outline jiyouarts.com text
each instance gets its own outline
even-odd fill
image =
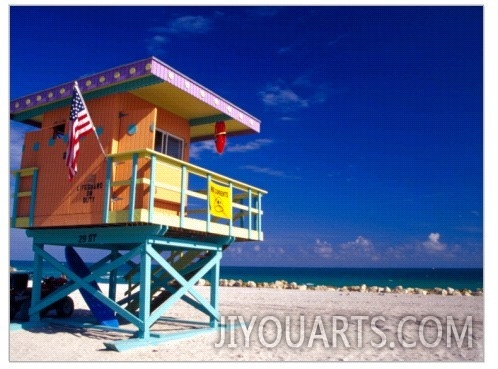
[[[216,348],[226,347],[231,348],[244,347],[248,348],[252,345],[258,345],[268,348],[272,348],[283,343],[292,348],[300,348],[305,346],[310,348],[320,345],[326,348],[351,347],[361,348],[367,345],[376,348],[388,347],[392,349],[396,347],[413,348],[421,345],[426,348],[433,348],[444,344],[447,348],[454,346],[472,348],[472,316],[458,317],[449,316],[441,317],[430,315],[419,317],[408,315],[400,318],[395,322],[391,322],[385,317],[381,315],[371,316],[364,315],[346,316],[318,316],[308,317],[303,315],[279,317],[271,315],[246,317],[238,315],[229,315],[220,317],[219,329],[220,333],[215,345]]]

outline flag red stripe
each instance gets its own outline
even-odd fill
[[[66,152],[66,165],[68,168],[68,177],[70,182],[77,173],[77,159],[79,155],[79,138],[87,135],[95,128],[86,107],[82,107],[81,101],[84,105],[83,99],[77,88],[75,83],[73,90],[73,100],[71,104],[71,115],[74,119],[69,131],[69,140]],[[77,115],[74,117],[75,110]]]

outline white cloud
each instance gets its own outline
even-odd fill
[[[211,20],[205,17],[201,16],[184,16],[173,20],[170,23],[170,32],[175,33],[205,33],[209,31],[211,26]]]
[[[285,173],[283,171],[275,170],[269,168],[256,166],[254,165],[247,165],[245,166],[241,166],[240,169],[244,169],[252,171],[252,172],[265,174],[278,177],[285,177]]]
[[[412,245],[399,245],[397,246],[391,246],[386,249],[385,254],[385,258],[388,260],[394,260],[397,262],[402,261],[406,261],[407,258],[414,257],[415,253],[415,247]]]
[[[440,233],[430,233],[427,241],[423,242],[423,245],[427,251],[431,251],[436,252],[445,251],[447,247],[447,245],[439,241],[440,237]]]
[[[274,254],[281,255],[285,254],[285,250],[281,247],[269,247],[269,253]]]
[[[234,254],[242,254],[244,251],[244,249],[242,245],[231,245],[227,250],[227,252]]]
[[[333,40],[327,43],[328,46],[332,46],[336,44],[343,38],[347,35],[346,34],[342,34],[338,36]]]
[[[203,16],[197,16],[188,15],[176,18],[168,22],[167,26],[157,26],[150,29],[151,32],[159,33],[174,34],[187,33],[194,34],[198,34],[207,33],[210,29],[212,22],[212,20]]]
[[[295,41],[289,45],[280,47],[277,52],[279,54],[284,54],[292,52],[297,49],[298,50],[300,50],[302,47],[302,42],[300,41]]]
[[[268,84],[263,90],[259,92],[259,94],[264,104],[268,106],[278,107],[285,110],[293,110],[303,108],[310,106],[308,100],[301,97],[296,93],[288,87],[284,87],[276,84]]]
[[[256,173],[265,174],[271,176],[285,178],[294,179],[298,179],[301,177],[288,175],[286,173],[280,170],[277,170],[265,167],[261,167],[254,165],[247,165],[245,166],[241,166],[240,169],[243,169],[251,171]]]
[[[238,152],[238,153],[257,150],[264,146],[270,145],[273,141],[274,140],[262,138],[261,139],[257,139],[246,143],[244,144],[240,144],[230,145],[230,142],[228,142],[226,150],[228,152]]]
[[[317,238],[312,246],[312,251],[321,258],[343,263],[372,262],[378,262],[383,260],[383,254],[376,251],[372,242],[362,236],[358,236],[355,240],[346,242],[337,246],[334,246],[327,241]]]
[[[213,22],[212,19],[202,16],[188,15],[176,18],[169,21],[166,26],[156,26],[149,29],[149,32],[153,33],[154,35],[146,40],[146,46],[147,50],[150,54],[157,55],[165,54],[166,52],[165,46],[170,42],[170,38],[175,35],[198,34],[204,34],[210,31]],[[214,13],[216,17],[218,14]]]
[[[289,53],[293,48],[293,46],[291,45],[287,46],[285,46],[280,48],[277,52],[279,54]]]
[[[18,169],[20,165],[22,153],[22,148],[24,140],[24,133],[17,130],[10,130],[10,165],[11,169]]]
[[[293,117],[285,116],[279,118],[281,119],[279,120],[287,122],[296,121],[297,119]]]
[[[10,162],[9,164],[11,169],[19,169],[21,164],[22,150],[24,143],[24,138],[26,133],[32,131],[37,130],[37,128],[26,125],[15,121],[10,121],[10,134],[9,138],[10,150]]]
[[[166,53],[166,50],[164,46],[169,43],[169,39],[168,38],[161,35],[156,35],[151,38],[146,40],[147,48],[148,53],[154,55],[158,55]]]
[[[355,241],[350,241],[341,245],[341,249],[346,250],[358,250],[364,252],[370,252],[373,250],[373,246],[372,242],[362,236],[358,236]]]
[[[289,84],[282,80],[278,80],[277,82],[268,84],[262,89],[258,93],[262,101],[266,106],[274,108],[284,113],[296,111],[310,107],[311,105],[324,103],[327,99],[329,94],[338,94],[343,92],[341,90],[331,88],[327,83],[317,83],[313,82],[309,74],[304,74],[297,77]]]
[[[364,260],[366,259],[375,262],[381,260],[381,255],[377,251],[371,241],[360,235],[353,241],[349,241],[340,245],[339,253],[341,259],[346,260]]]
[[[428,237],[431,242],[433,243],[437,243],[439,242],[440,234],[438,233],[431,233]]]
[[[320,256],[324,258],[331,258],[333,253],[333,248],[331,244],[329,242],[320,240],[321,239],[317,239],[315,240],[315,244],[313,247],[313,251]]]
[[[201,153],[206,151],[214,153],[216,153],[215,143],[214,140],[206,140],[208,141],[203,141],[192,143],[190,144],[189,151],[189,157],[192,159],[199,159],[201,155]]]
[[[263,147],[271,144],[274,140],[262,138],[260,139],[253,140],[243,144],[239,144],[231,145],[229,140],[227,141],[227,145],[224,152],[232,152],[241,153],[258,150]],[[190,158],[199,159],[203,152],[207,152],[216,153],[215,143],[213,138],[213,140],[202,141],[193,143],[190,144],[190,150],[189,152]]]

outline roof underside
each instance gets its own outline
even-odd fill
[[[224,99],[155,58],[154,57],[132,63],[77,80],[85,100],[89,100],[115,93],[129,92],[157,106],[165,109],[188,120],[191,126],[191,140],[196,141],[213,138],[213,126],[216,121],[225,121],[228,135],[233,135],[251,133],[260,133],[260,121]],[[11,101],[10,106],[11,119],[38,127],[40,128],[44,113],[70,104],[73,82],[58,86]]]

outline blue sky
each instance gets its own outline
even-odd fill
[[[340,6],[302,7],[191,6],[119,7],[48,7],[10,6],[10,99],[153,55],[262,120],[261,134],[230,138],[224,155],[214,154],[212,143],[196,143],[191,162],[268,190],[263,200],[265,242],[233,244],[223,255],[223,265],[264,265],[352,267],[479,267],[483,265],[483,49],[483,7],[344,7]],[[23,135],[30,127],[10,121],[10,169],[18,169]],[[21,230],[11,230],[11,259],[32,258],[31,245]]]

